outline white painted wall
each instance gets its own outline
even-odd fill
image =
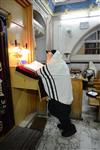
[[[54,40],[53,46],[54,48],[59,50],[65,53],[66,52],[67,54],[67,52],[71,53],[73,50],[73,49],[76,45],[76,43],[81,42],[79,41],[85,37],[83,36],[85,36],[93,29],[97,26],[100,25],[100,17],[95,17],[91,18],[84,18],[80,19],[64,20],[58,20],[57,22],[57,20],[53,22],[53,27],[54,25],[53,32],[53,42]],[[89,28],[87,29],[80,29],[80,22],[88,22],[89,24]]]
[[[55,49],[57,49],[63,53],[71,53],[71,55],[75,54],[74,59],[78,60],[76,54],[79,50],[82,45],[84,41],[84,39],[89,33],[95,31],[98,27],[100,30],[100,9],[97,10],[99,11],[93,11],[89,17],[89,13],[91,13],[86,11],[81,12],[80,10],[77,14],[79,13],[79,15],[75,20],[74,13],[70,15],[70,17],[66,15],[66,19],[61,19],[61,17],[54,17],[53,20],[53,37],[52,35],[53,40],[52,47]],[[86,22],[88,23],[87,27],[84,27],[84,29],[80,29],[80,23],[83,23]],[[100,57],[99,55],[96,59],[96,56],[93,56],[93,59],[98,60],[100,59]],[[88,60],[89,55],[86,58],[82,56],[84,60]],[[81,16],[82,12],[85,15]],[[79,59],[81,58],[79,55]],[[92,14],[92,18],[91,16]],[[71,18],[72,16],[72,20]],[[92,60],[92,57],[91,58]]]
[[[69,66],[70,70],[72,68],[76,69],[77,68],[81,70],[83,72],[86,68],[87,70],[88,65],[89,64],[84,62],[84,63],[77,62],[79,63],[71,63]],[[97,70],[100,70],[100,64],[96,63],[94,64]]]
[[[100,62],[100,55],[96,56],[98,55],[76,55],[78,50],[79,50],[84,41],[84,39],[89,33],[94,31],[98,28],[100,28],[100,12],[99,14],[98,12],[96,17],[86,17],[80,18],[74,19],[76,18],[71,19],[71,17],[63,20],[61,20],[61,16],[56,17],[52,17],[52,19],[51,21],[49,17],[46,18],[49,20],[46,20],[47,25],[46,36],[41,38],[37,38],[36,41],[36,59],[42,62],[46,61],[45,60],[45,49],[57,49],[63,53],[71,53],[71,58],[70,58],[73,63],[72,62],[69,66],[72,68],[80,68],[82,71],[87,68],[88,63],[85,62],[89,62],[91,60],[95,61]],[[88,22],[88,26],[89,25],[86,29],[80,29],[80,22]],[[100,65],[99,63],[95,63],[97,70],[100,70]],[[81,11],[79,11],[80,16],[81,15]],[[74,63],[74,62],[78,62],[79,63]],[[84,62],[85,63],[80,63],[80,62]],[[72,16],[73,18],[73,13]],[[52,27],[51,25],[52,23]]]

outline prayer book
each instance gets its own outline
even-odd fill
[[[41,63],[35,60],[34,62],[33,60],[33,62],[29,64],[25,64],[24,67],[25,68],[32,71],[36,71],[43,67],[44,65]]]

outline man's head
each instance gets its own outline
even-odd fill
[[[47,64],[55,53],[57,51],[53,49],[54,50],[46,50],[46,55],[47,53],[46,58],[46,62]]]

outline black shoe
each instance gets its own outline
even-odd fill
[[[57,124],[57,126],[61,131],[63,128],[61,124]]]
[[[66,130],[62,132],[62,136],[65,137],[69,137],[73,135],[77,132],[75,125],[72,124],[70,130]]]

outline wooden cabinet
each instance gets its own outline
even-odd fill
[[[82,79],[80,79],[74,78],[73,80],[72,78],[72,82],[73,96],[73,100],[71,110],[71,118],[80,119],[82,119],[82,100],[83,90]]]
[[[14,66],[13,68],[10,68],[11,76],[12,81],[11,82],[12,89],[13,105],[14,113],[15,125],[17,125],[30,113],[31,113],[35,112],[44,114],[46,110],[46,100],[41,101],[39,93],[38,80],[33,79],[22,74],[16,71],[15,70]]]
[[[20,73],[16,71],[15,72],[15,67],[12,67],[11,70],[12,86],[14,88],[27,89],[34,90],[38,90],[38,80],[33,79]]]

